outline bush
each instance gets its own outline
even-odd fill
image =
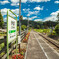
[[[19,31],[19,26],[17,26],[17,31]]]
[[[58,23],[55,27],[55,31],[57,35],[58,34],[59,36],[59,25]]]
[[[22,25],[21,28],[22,30],[26,29],[26,25]]]

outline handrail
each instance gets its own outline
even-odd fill
[[[6,44],[7,42],[6,38],[2,38],[4,39],[0,39],[0,44],[4,43],[6,45],[0,50],[0,54],[5,51],[5,53],[7,48]],[[27,30],[21,32],[21,42],[23,40],[26,35],[26,31]],[[10,48],[9,53],[13,50],[13,48],[17,47],[16,46],[15,43],[12,48]],[[7,56],[6,52],[5,55],[1,57],[0,58],[3,59],[4,58],[5,59]],[[17,41],[15,40],[16,41],[11,42],[11,44],[10,43],[9,46],[12,46],[10,45],[12,44]]]

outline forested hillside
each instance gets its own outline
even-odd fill
[[[34,28],[47,28],[54,27],[59,23],[55,21],[44,21],[46,22],[40,21],[36,21],[38,22],[33,21],[29,21],[29,25]],[[21,24],[24,25],[28,26],[27,25],[28,20],[21,20]],[[18,22],[18,27],[19,25],[19,20]]]

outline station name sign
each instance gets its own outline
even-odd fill
[[[8,32],[7,31],[8,35],[8,43],[9,43],[16,39],[17,33],[16,35],[17,29],[17,20],[10,16],[8,16],[8,23],[7,21],[8,25],[7,28],[8,26],[7,30]]]

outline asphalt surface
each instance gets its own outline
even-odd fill
[[[31,31],[29,41],[28,39],[28,44],[27,48],[26,57],[25,59],[59,59],[59,54],[48,44],[42,39],[45,39],[40,36],[39,35],[39,34],[33,31]]]

